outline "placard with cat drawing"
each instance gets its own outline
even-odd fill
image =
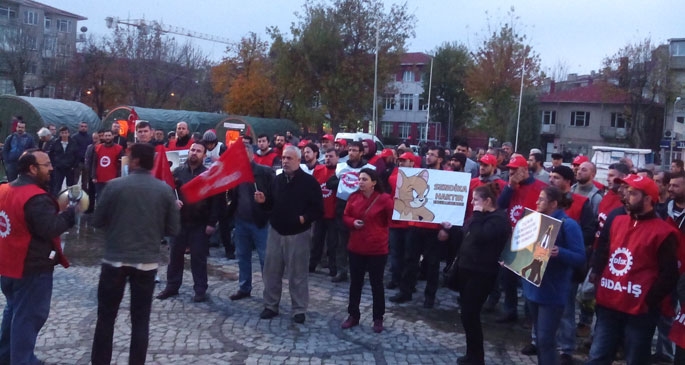
[[[469,196],[469,188],[471,177],[469,173],[418,168],[398,168],[397,183],[394,196],[394,203],[393,220],[399,220],[436,223],[447,222],[459,226],[463,225],[466,206]]]

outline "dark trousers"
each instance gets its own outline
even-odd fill
[[[224,247],[226,256],[233,255],[235,254],[235,243],[233,240],[232,234],[234,227],[234,221],[232,216],[223,216],[219,221],[219,230],[221,242]]]
[[[57,196],[61,190],[63,181],[66,179],[66,185],[67,187],[71,186],[75,184],[74,175],[74,170],[71,168],[54,168],[52,178],[51,176],[53,186],[53,190],[52,192],[54,196]]]
[[[389,258],[391,278],[391,282],[399,285],[402,279],[405,262],[409,259],[405,256],[411,251],[410,248],[412,244],[408,228],[389,228],[389,252],[390,250]]]
[[[336,218],[335,218],[338,234],[338,239],[335,251],[336,258],[335,259],[335,265],[339,274],[341,273],[346,274],[348,270],[348,252],[347,247],[349,239],[349,228],[344,223],[342,218],[345,207],[346,207],[347,201],[340,199],[336,199]]]
[[[361,255],[348,251],[350,274],[350,289],[348,309],[349,315],[360,319],[360,304],[365,275],[368,271],[372,291],[373,309],[373,320],[382,320],[385,312],[385,301],[383,281],[383,276],[387,259],[387,255]]]
[[[675,350],[674,365],[685,365],[685,348],[679,347],[680,346],[675,346]]]
[[[480,363],[484,363],[483,333],[480,314],[485,301],[492,290],[496,282],[497,274],[489,274],[460,269],[458,274],[460,299],[461,301],[460,315],[466,338],[467,347],[466,352],[466,356]]]
[[[596,310],[597,318],[592,346],[586,364],[609,364],[613,361],[618,344],[623,341],[626,363],[630,365],[635,364],[648,364],[650,360],[652,338],[659,316],[658,312],[652,311],[643,314],[633,315],[617,311],[597,305]]]
[[[337,271],[335,260],[336,260],[336,251],[338,239],[337,224],[334,218],[329,219],[322,219],[316,222],[313,227],[313,232],[309,266],[310,270],[315,269],[319,263],[323,254],[324,244],[326,247],[326,252],[328,259],[330,273],[336,273]]]
[[[91,358],[93,364],[111,364],[114,326],[121,301],[123,297],[127,279],[130,286],[130,302],[131,336],[129,355],[129,364],[144,364],[148,347],[149,325],[151,306],[157,270],[144,271],[129,267],[115,267],[103,263],[98,288],[98,306],[97,319]]]
[[[422,252],[423,255],[423,264],[426,271],[426,285],[424,294],[426,299],[434,300],[438,288],[439,278],[440,252],[441,244],[437,239],[438,231],[434,229],[413,227],[409,229],[411,243],[409,248],[405,254],[406,259],[400,284],[400,292],[406,296],[410,296],[416,284],[419,268],[419,259]]]
[[[505,315],[516,317],[518,316],[518,311],[517,307],[518,303],[518,295],[517,291],[519,283],[520,277],[505,267],[500,267],[497,283],[490,294],[489,303],[491,302],[495,305],[499,300],[503,291],[504,293],[504,301],[503,310]],[[526,312],[528,309],[526,306]]]
[[[169,264],[167,268],[167,279],[166,290],[178,291],[182,283],[184,264],[184,257],[186,248],[190,248],[191,266],[191,271],[193,278],[194,284],[193,288],[196,294],[200,295],[205,294],[208,287],[207,270],[207,259],[209,251],[208,237],[205,233],[205,226],[183,226],[178,236],[172,238],[169,246],[170,250]]]

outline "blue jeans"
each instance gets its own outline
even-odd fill
[[[157,270],[144,271],[129,267],[115,267],[108,264],[102,264],[98,288],[98,312],[91,357],[92,364],[110,364],[112,355],[112,345],[115,321],[124,292],[127,280],[130,284],[131,300],[130,298],[131,339],[129,353],[129,364],[144,364],[148,347],[149,325],[151,306]]]
[[[598,305],[596,309],[597,320],[591,349],[586,364],[612,364],[619,341],[622,337],[624,341],[625,360],[628,365],[649,364],[651,352],[651,342],[659,315],[657,311],[638,315],[633,315],[609,309]]]
[[[261,228],[250,222],[236,218],[234,236],[235,240],[236,256],[238,260],[239,272],[239,291],[245,293],[251,293],[252,287],[252,249],[256,248],[259,258],[262,272],[264,267],[264,261],[266,250],[266,243],[268,231],[268,224]]]
[[[540,304],[532,301],[528,301],[528,305],[535,329],[536,335],[538,358],[538,365],[555,364],[559,364],[559,355],[556,344],[556,335],[561,319],[564,310],[564,306],[546,305]]]
[[[53,284],[53,271],[23,276],[20,280],[6,277],[0,277],[0,283],[1,289],[6,298],[6,305],[4,309],[2,323],[0,331],[0,364],[40,364],[34,353],[35,344],[39,332],[45,323],[49,314]]]
[[[561,353],[571,355],[575,352],[576,344],[576,296],[578,287],[578,283],[571,282],[569,296],[566,304],[557,335],[557,340],[560,347]]]

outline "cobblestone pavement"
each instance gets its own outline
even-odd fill
[[[263,288],[258,261],[254,255],[253,297],[231,303],[229,296],[237,290],[237,262],[223,259],[223,249],[211,247],[209,262],[209,302],[192,303],[192,279],[188,265],[179,296],[162,301],[155,299],[152,307],[150,337],[147,363],[154,364],[398,364],[429,364],[456,363],[456,358],[464,354],[465,340],[459,320],[455,293],[440,288],[434,309],[422,309],[422,281],[412,302],[399,305],[387,302],[384,332],[375,335],[371,328],[371,295],[368,282],[363,291],[360,325],[349,330],[340,330],[340,324],[346,317],[348,283],[333,284],[323,268],[310,275],[310,303],[305,325],[295,324],[291,319],[290,300],[285,283],[280,315],[271,320],[261,320],[258,315],[262,309],[261,295]],[[72,262],[70,269],[57,268],[55,272],[53,297],[49,319],[38,337],[36,352],[38,357],[52,364],[85,364],[89,362],[97,309],[97,285],[102,247],[102,236],[88,226],[85,218],[79,232],[75,229],[64,235],[65,249]],[[519,324],[509,325],[495,324],[493,313],[484,314],[486,364],[535,364],[537,359],[518,353],[529,338],[529,332]],[[127,292],[122,304],[115,329],[113,363],[128,364],[128,348],[130,339],[129,296]],[[160,283],[156,291],[162,290],[165,277],[167,245],[160,245]],[[5,308],[4,296],[0,296],[0,308]],[[396,291],[386,289],[386,299]]]

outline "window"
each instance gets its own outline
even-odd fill
[[[685,56],[685,41],[671,41],[670,46],[671,56]],[[1,9],[0,11],[0,15],[2,15]]]
[[[570,125],[572,126],[581,127],[585,127],[589,126],[590,114],[590,112],[576,111],[572,112],[571,113],[571,118]]]
[[[45,38],[44,36],[44,43],[43,50],[46,52],[54,52],[56,48],[57,39],[54,37],[50,37],[46,36]]]
[[[419,100],[419,110],[428,110],[428,103],[426,103],[424,99],[420,97]]]
[[[38,13],[34,11],[24,11],[24,22],[25,24],[36,25],[38,24]]]
[[[427,127],[426,123],[420,123],[418,126],[418,138],[421,139],[427,139],[426,128]]]
[[[382,136],[387,137],[388,137],[392,136],[394,129],[394,123],[389,123],[385,122],[387,123],[382,123]]]
[[[399,127],[399,137],[403,139],[405,139],[409,138],[411,131],[411,123],[401,123]]]
[[[37,50],[37,39],[35,36],[29,35],[26,38],[26,48],[32,50]]]
[[[621,113],[611,113],[611,127],[616,128],[626,128],[626,123],[624,115]]]
[[[400,110],[412,110],[413,108],[413,94],[401,94],[400,97]]]
[[[685,117],[680,116],[676,118],[676,120],[677,122],[682,124],[685,123]]]
[[[552,125],[556,124],[556,111],[543,111],[542,114],[542,120],[544,125]]]
[[[410,70],[405,70],[403,74],[403,82],[413,82],[415,81],[414,72]]]
[[[54,98],[55,96],[55,87],[53,86],[46,86],[41,93],[41,97],[48,98]]]
[[[384,109],[387,110],[393,110],[395,106],[395,95],[391,94],[386,94],[384,97]]]
[[[27,72],[25,73],[30,74],[34,75],[37,74],[37,66],[36,62],[30,62],[28,65]]]
[[[44,18],[44,27],[46,30],[51,28],[52,19],[50,17],[46,16]]]
[[[0,6],[0,19],[12,19],[17,17],[16,10],[7,6]]]
[[[69,20],[60,19],[57,23],[57,27],[60,32],[69,32],[71,29],[71,21]]]

